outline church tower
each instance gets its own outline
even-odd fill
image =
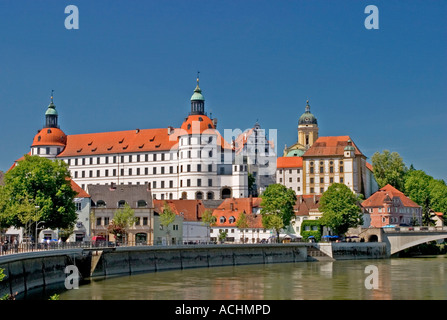
[[[305,111],[300,117],[298,121],[298,140],[295,144],[290,147],[285,146],[284,151],[284,156],[290,157],[291,156],[302,156],[313,144],[318,138],[318,133],[319,129],[316,117],[310,112],[309,100],[307,100]]]
[[[319,131],[317,120],[315,116],[310,112],[309,100],[307,100],[306,108],[304,113],[300,116],[298,124],[298,143],[303,146],[305,146],[306,150],[309,149],[318,138],[318,129]]]

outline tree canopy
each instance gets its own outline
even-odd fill
[[[325,191],[320,199],[320,211],[322,212],[322,216],[319,220],[321,224],[330,228],[335,234],[340,236],[346,233],[348,229],[362,224],[363,220],[360,207],[357,203],[359,198],[344,184],[338,183],[334,183]]]
[[[261,195],[261,206],[262,222],[265,228],[270,229],[275,229],[279,239],[279,233],[281,229],[288,226],[294,214],[293,208],[296,202],[296,196],[294,191],[285,187],[284,185],[278,184],[270,184]]]
[[[384,187],[385,185],[389,184],[398,189],[399,190],[404,191],[405,178],[405,174],[408,170],[401,156],[396,152],[391,152],[387,150],[384,150],[383,153],[375,152],[371,159],[373,167],[374,176],[380,188]]]
[[[69,228],[74,224],[77,218],[74,201],[76,193],[72,188],[69,180],[70,176],[66,163],[60,160],[50,160],[42,157],[36,156],[25,155],[25,158],[19,162],[14,168],[5,174],[4,181],[5,185],[0,187],[0,225],[5,226],[24,227],[29,223],[40,221],[45,221],[44,226],[51,229],[62,228]]]

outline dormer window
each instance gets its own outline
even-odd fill
[[[106,204],[104,200],[98,200],[96,204],[96,207],[100,208],[101,207],[106,207]]]
[[[221,222],[219,223],[225,223],[226,222],[226,218],[223,216],[221,216],[219,221]]]
[[[147,202],[144,200],[140,200],[137,202],[137,206],[138,208],[147,207]]]
[[[229,219],[229,223],[231,224],[235,222],[235,220],[236,220],[234,216],[231,216]]]

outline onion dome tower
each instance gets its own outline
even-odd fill
[[[58,123],[58,114],[55,107],[53,100],[53,91],[51,95],[51,100],[46,112],[45,113],[45,124],[42,130],[39,130],[33,140],[33,143],[31,147],[31,155],[38,155],[44,157],[50,158],[54,158],[63,151],[66,145],[67,141],[67,137],[65,133],[59,128]]]
[[[197,85],[192,96],[191,97],[191,110],[190,115],[203,115],[205,114],[204,107],[205,100],[202,94],[202,92],[199,86],[199,73],[198,71],[197,80]]]

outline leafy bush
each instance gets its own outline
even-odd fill
[[[301,225],[301,231],[300,233],[303,238],[304,242],[308,240],[310,236],[313,236],[318,243],[321,239],[322,235],[322,228],[321,224],[319,220],[304,220]],[[310,229],[311,230],[306,230],[307,225]],[[315,226],[317,230],[312,230],[315,229]]]

